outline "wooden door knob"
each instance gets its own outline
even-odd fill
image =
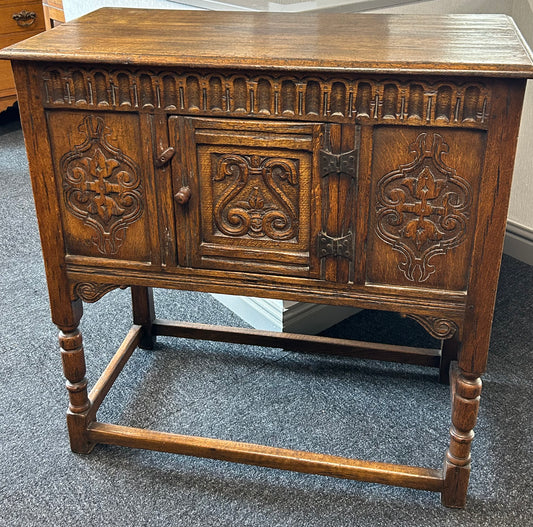
[[[179,190],[175,195],[174,197],[177,203],[181,205],[185,204],[190,200],[191,196],[191,191],[189,187],[188,186],[184,186],[179,189]]]

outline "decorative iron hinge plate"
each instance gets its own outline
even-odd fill
[[[320,150],[319,155],[319,169],[321,177],[325,177],[331,174],[344,174],[350,177],[355,178],[357,174],[357,149],[356,149],[340,154],[334,154],[326,150]]]
[[[320,232],[318,236],[318,245],[319,257],[323,258],[327,256],[340,256],[352,261],[353,255],[352,247],[353,245],[353,236],[351,230],[348,234],[342,237],[335,238],[328,235],[324,232]]]

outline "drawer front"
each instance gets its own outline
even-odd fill
[[[75,257],[106,259],[119,259],[123,261],[151,262],[150,229],[152,225],[148,209],[152,206],[153,190],[152,165],[143,158],[144,150],[139,116],[135,114],[120,114],[100,112],[82,113],[66,111],[56,111],[47,113],[48,127],[53,156],[55,176],[60,205],[61,219],[67,254]]]
[[[4,94],[4,92],[15,93],[15,84],[10,61],[0,60],[0,96]]]
[[[12,2],[4,3],[0,8],[0,35],[12,34],[16,34],[11,42],[16,42],[25,39],[35,32],[40,32],[45,30],[45,26],[42,6],[41,2],[27,2]]]
[[[10,61],[8,60],[0,60],[0,95],[6,91],[13,94],[15,93],[15,84]],[[0,37],[0,49],[17,42],[23,38],[27,38],[36,34],[40,31],[29,31],[21,35],[18,33]]]
[[[180,265],[204,268],[241,270],[302,276],[315,276],[318,272],[316,243],[318,232],[318,215],[313,213],[321,208],[316,165],[321,126],[315,124],[273,123],[175,117],[170,119],[170,134],[182,155],[176,158],[173,169],[173,187],[176,195],[186,186],[191,190],[190,200],[185,204],[176,203],[176,228],[178,235],[178,260]]]
[[[466,289],[470,270],[470,260],[475,228],[478,190],[485,150],[486,132],[475,130],[411,127],[379,126],[374,128],[371,177],[371,201],[369,223],[366,281],[370,283],[432,288],[461,291]]]

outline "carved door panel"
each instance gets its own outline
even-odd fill
[[[466,289],[476,216],[477,203],[474,198],[477,194],[485,147],[485,132],[478,130],[384,126],[374,128],[371,185],[371,194],[366,271],[367,282],[462,291]]]
[[[170,136],[174,138],[176,151],[180,153],[173,161],[173,184],[176,200],[176,223],[179,265],[217,269],[225,269],[298,276],[317,276],[317,240],[319,215],[313,211],[319,211],[321,207],[317,168],[320,126],[315,124],[280,123],[172,117],[170,121]]]
[[[67,254],[84,257],[95,257],[147,262],[151,261],[152,252],[150,246],[150,221],[147,212],[148,196],[154,196],[150,189],[152,178],[148,177],[151,169],[144,164],[139,116],[133,114],[99,113],[85,113],[62,111],[47,114],[57,185]]]

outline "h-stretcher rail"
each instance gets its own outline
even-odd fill
[[[94,444],[109,444],[234,462],[287,470],[438,492],[442,492],[444,483],[444,470],[347,458],[338,456],[225,440],[177,434],[97,422],[96,413],[108,392],[141,340],[143,326],[133,325],[120,347],[89,394],[91,405],[87,427],[87,439]],[[160,320],[156,320],[152,326],[153,334],[267,346],[301,351],[321,353],[334,353],[381,360],[399,361],[438,367],[438,350],[432,350],[385,345],[313,336],[269,332],[265,331]]]

